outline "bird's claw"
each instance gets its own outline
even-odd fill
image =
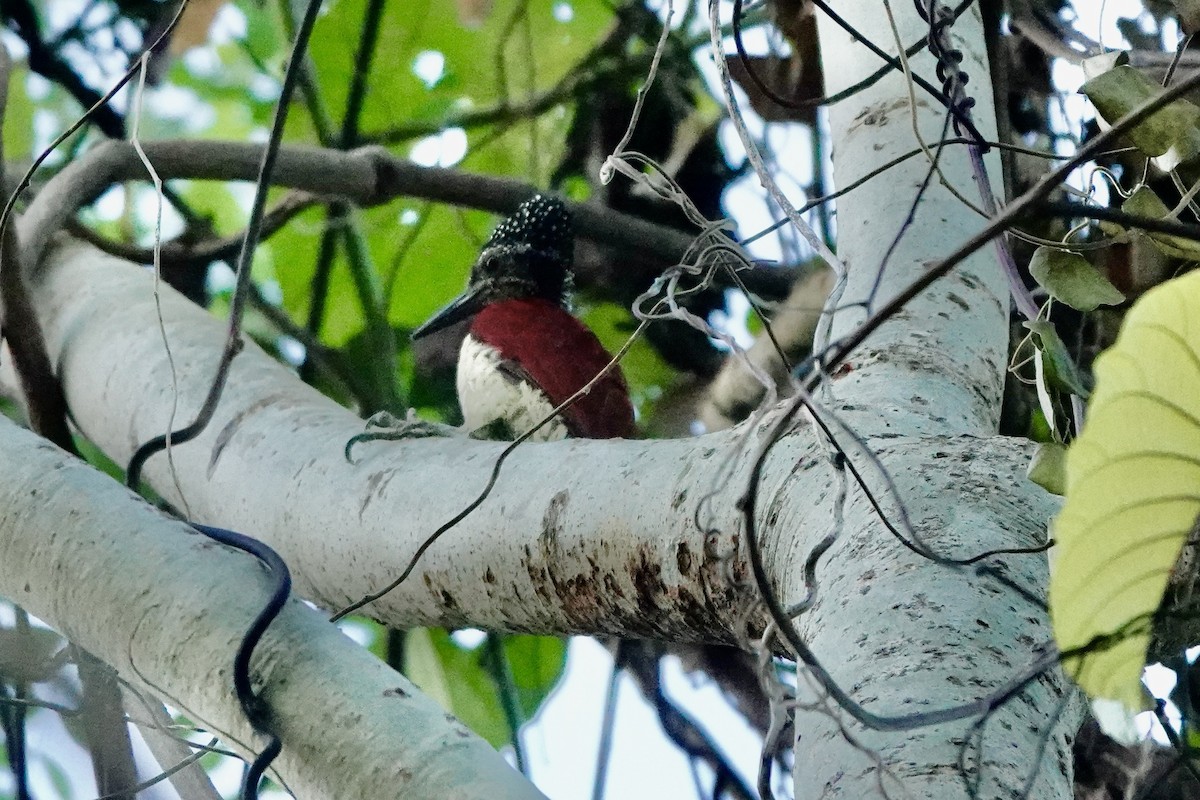
[[[347,442],[344,449],[344,456],[348,462],[354,463],[351,454],[352,447],[359,442],[371,441],[453,436],[463,434],[460,429],[443,423],[431,422],[418,417],[415,410],[410,408],[403,420],[388,412],[384,411],[375,414],[367,420],[364,432],[352,436]]]

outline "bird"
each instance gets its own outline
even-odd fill
[[[456,389],[466,431],[492,430],[491,438],[515,439],[531,430],[563,402],[595,379],[589,391],[528,437],[535,442],[568,438],[635,438],[636,428],[628,386],[618,364],[601,375],[612,359],[593,331],[570,312],[574,239],[571,213],[563,199],[541,193],[521,203],[512,215],[497,224],[472,267],[465,291],[411,333],[415,341],[473,316],[460,350],[456,374]]]

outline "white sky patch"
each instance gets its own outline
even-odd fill
[[[570,23],[574,18],[575,14],[573,6],[567,2],[557,2],[552,8],[552,14],[555,20],[561,23]]]
[[[290,365],[298,368],[303,364],[307,356],[307,349],[303,343],[289,336],[280,336],[276,343],[280,356]]]
[[[160,86],[145,92],[144,101],[149,109],[159,118],[178,122],[187,132],[199,132],[212,127],[216,121],[216,112],[211,104],[205,102],[191,89],[165,83]],[[199,52],[205,48],[196,48]]]
[[[347,619],[338,622],[337,626],[341,633],[359,645],[365,647],[370,645],[374,638],[374,630],[369,626],[361,623],[353,619]]]
[[[8,49],[11,58],[15,61],[21,61],[26,59],[28,55],[28,48],[25,42],[14,33],[6,29],[0,29],[0,46],[4,46]]]
[[[283,301],[283,291],[281,286],[277,280],[270,279],[258,281],[260,294],[267,303],[277,306],[281,305]]]
[[[113,26],[113,30],[118,38],[124,43],[127,49],[132,49],[134,43],[140,43],[142,40],[142,35],[136,24],[125,18],[119,18]]]
[[[463,159],[467,150],[467,137],[463,128],[449,128],[440,134],[419,139],[412,147],[409,156],[413,162],[423,166],[451,167]]]
[[[595,773],[605,697],[612,667],[611,653],[592,638],[578,637],[570,639],[566,675],[536,718],[525,727],[523,739],[535,785],[554,800],[590,800]],[[614,739],[609,766],[605,798],[692,796],[692,778],[686,757],[663,736],[657,716],[628,676],[619,680]],[[669,697],[715,736],[729,760],[753,787],[760,747],[745,721],[722,699],[718,690],[707,681],[699,685],[683,673],[676,658],[667,658],[663,665],[664,684]]]
[[[151,185],[136,190],[135,199],[135,209],[137,218],[143,221],[145,228],[144,234],[138,237],[142,245],[148,247],[153,244],[155,236],[155,222],[159,200],[158,194]],[[162,205],[161,237],[164,242],[179,235],[185,228],[184,222],[176,210],[164,198]]]
[[[189,72],[198,77],[210,77],[216,75],[221,68],[221,60],[215,48],[206,46],[192,47],[182,55],[182,61]]]
[[[425,85],[428,90],[434,88],[444,75],[445,65],[445,57],[440,51],[432,50],[424,50],[417,54],[413,60],[412,71]]]
[[[269,100],[278,97],[281,91],[281,85],[280,81],[270,76],[259,73],[256,73],[251,80],[249,88],[254,97],[259,100]]]
[[[227,3],[222,6],[213,20],[209,33],[209,41],[215,45],[221,45],[246,38],[248,31],[248,23],[245,15],[234,3]]]
[[[99,198],[91,205],[97,218],[103,221],[113,221],[119,218],[124,211],[125,205],[125,191],[122,184],[114,184],[101,194]]]
[[[483,644],[488,634],[483,630],[472,628],[467,628],[455,631],[451,633],[452,640],[460,647],[470,650],[474,650]]]
[[[415,225],[419,218],[418,213],[413,209],[404,209],[400,214],[398,219],[400,224],[408,226]]]
[[[82,0],[58,0],[58,2],[47,3],[42,10],[42,20],[48,30],[56,34],[60,32],[75,20],[84,7]]]
[[[50,81],[38,74],[31,72],[26,75],[26,90],[30,100],[36,102],[40,102],[46,100],[50,93],[52,85]]]
[[[214,262],[209,268],[206,278],[206,291],[211,295],[218,295],[226,293],[232,290],[236,282],[236,276],[232,268],[224,262]]]

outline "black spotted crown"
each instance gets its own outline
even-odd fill
[[[571,214],[565,203],[557,197],[539,194],[523,202],[513,213],[496,227],[483,248],[525,245],[540,256],[563,266],[569,266],[573,259],[573,239]]]

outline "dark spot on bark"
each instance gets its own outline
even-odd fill
[[[643,547],[639,547],[637,553],[626,566],[634,588],[640,610],[645,614],[653,614],[659,611],[658,601],[667,588],[661,578],[662,567]]]
[[[556,547],[558,536],[562,528],[561,517],[569,496],[565,489],[555,494],[548,505],[543,518],[542,531],[543,547]]]
[[[447,590],[443,589],[440,594],[441,594],[442,605],[449,610],[458,610],[457,604],[452,595]]]
[[[396,697],[405,698],[409,696],[409,694],[403,687],[397,687],[392,689],[388,689],[383,692],[383,697]]]
[[[493,572],[489,566],[485,572],[484,581],[490,584],[495,584],[495,577]]]
[[[368,479],[358,513],[359,520],[361,521],[363,514],[369,505],[371,501],[377,494],[381,485],[385,482],[385,472],[381,471],[375,471]]]
[[[676,495],[671,504],[672,510],[679,510],[685,501],[688,493],[685,488]]]
[[[548,574],[546,569],[535,564],[530,556],[526,555],[526,571],[536,592],[541,599],[548,602],[552,600],[552,595],[548,587],[549,579]]]
[[[970,306],[964,299],[952,292],[948,292],[946,298],[951,302],[958,306],[965,311],[970,311]]]
[[[263,398],[239,412],[221,429],[215,440],[207,469],[207,476],[211,478],[223,450],[236,433],[242,422],[248,417],[262,409],[278,403],[284,396],[280,394],[273,394]]]
[[[688,574],[692,566],[692,556],[689,548],[686,543],[680,542],[676,548],[677,564],[679,570],[681,574]]]

